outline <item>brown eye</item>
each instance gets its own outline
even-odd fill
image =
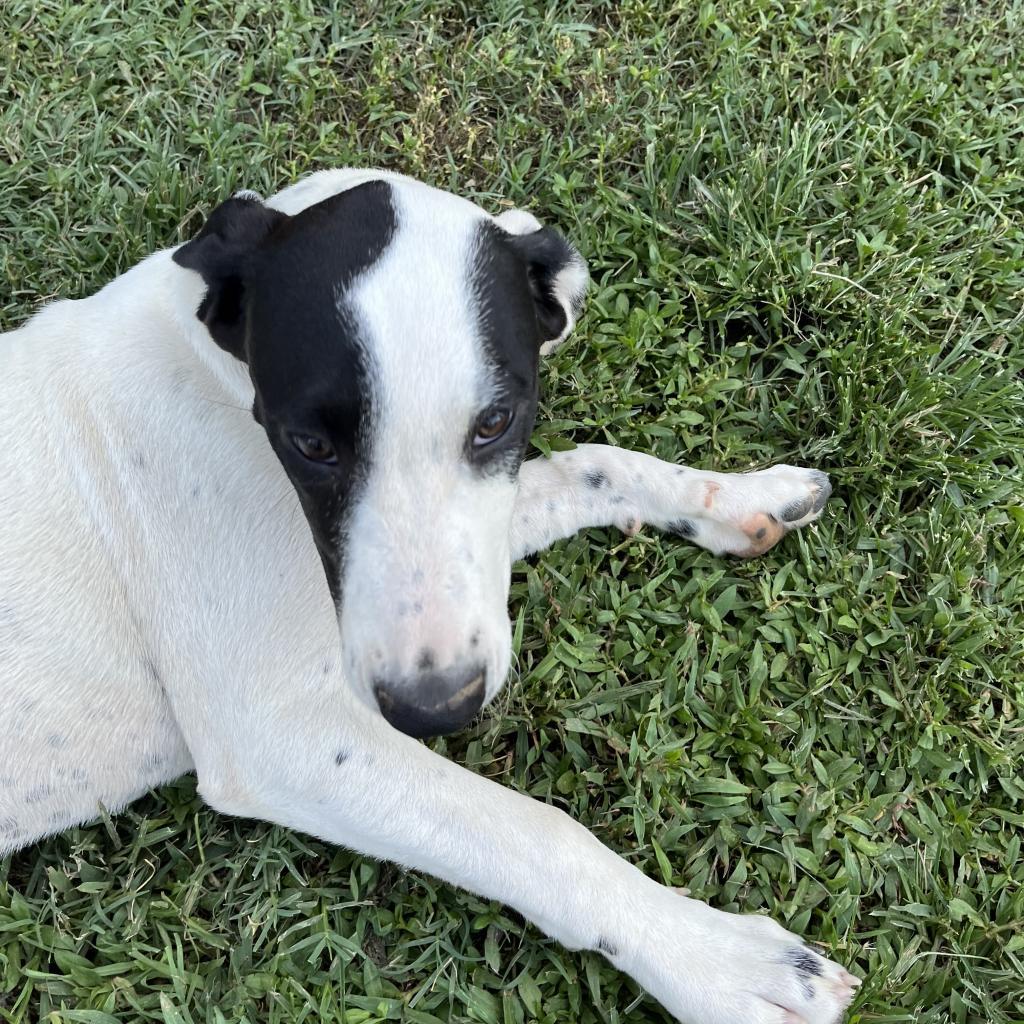
[[[336,462],[337,458],[334,448],[324,439],[310,435],[292,434],[291,439],[293,444],[303,457],[312,462],[323,464],[332,464]]]
[[[498,439],[508,430],[513,418],[512,410],[495,406],[486,410],[477,418],[473,442],[474,446],[481,446],[486,445]]]

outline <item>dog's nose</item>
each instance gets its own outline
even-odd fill
[[[442,735],[454,732],[468,724],[482,706],[486,688],[486,669],[482,664],[469,669],[455,669],[444,672],[425,672],[406,680],[375,680],[374,691],[381,713],[390,724],[403,733],[418,738]]]

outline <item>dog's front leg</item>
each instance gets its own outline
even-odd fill
[[[649,880],[562,812],[474,775],[393,730],[366,709],[342,698],[334,702],[294,703],[271,736],[246,733],[236,752],[219,747],[211,761],[197,757],[201,791],[214,806],[229,812],[264,818],[433,875],[509,905],[569,947],[599,950],[688,1024],[831,1024],[845,1007],[857,982],[845,970],[802,945],[800,940],[766,917],[725,914]],[[344,715],[332,709],[347,703]]]
[[[612,525],[632,534],[646,523],[670,532],[717,553],[751,556],[763,553],[791,530],[816,520],[831,491],[827,475],[819,471],[782,465],[747,473],[719,473],[682,467],[641,453],[604,445],[584,444],[570,451],[554,453],[550,459],[534,459],[522,466],[511,532],[512,558],[520,558],[587,527]]]

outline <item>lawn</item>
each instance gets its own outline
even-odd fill
[[[577,336],[544,365],[538,449],[566,440],[605,440],[708,468],[742,470],[781,460],[826,468],[836,488],[822,521],[753,562],[720,559],[671,538],[591,530],[516,568],[511,599],[518,667],[506,693],[472,729],[435,747],[489,777],[564,808],[639,867],[724,909],[770,912],[867,978],[850,1020],[1020,1024],[1024,1017],[1024,13],[1022,0],[706,0],[477,5],[429,0],[325,5],[306,0],[192,3],[168,0],[5,0],[0,12],[0,328],[14,327],[46,297],[87,295],[150,251],[190,236],[213,204],[242,186],[269,192],[320,166],[378,165],[414,174],[496,209],[511,200],[561,227],[588,256],[595,284]],[[139,1022],[632,1022],[665,1021],[663,1011],[596,955],[567,953],[499,905],[266,824],[223,817],[205,808],[187,777],[104,822],[67,833],[0,861],[0,1021]]]

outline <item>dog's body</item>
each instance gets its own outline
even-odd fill
[[[575,251],[519,210],[493,220],[471,204],[394,175],[343,170],[315,175],[263,204],[248,196],[225,203],[196,241],[150,257],[89,299],[53,303],[0,345],[0,854],[131,801],[151,788],[194,769],[204,799],[225,812],[271,820],[433,874],[507,903],[569,946],[599,949],[687,1022],[834,1022],[849,1000],[855,980],[767,918],[726,915],[649,881],[560,812],[462,770],[408,737],[455,729],[502,687],[510,656],[506,607],[509,562],[586,526],[654,524],[715,550],[751,555],[817,516],[829,491],[824,474],[788,467],[741,475],[705,474],[611,447],[589,446],[520,465],[536,402],[536,355],[570,331],[586,277]],[[296,396],[315,394],[328,411],[295,413]]]

